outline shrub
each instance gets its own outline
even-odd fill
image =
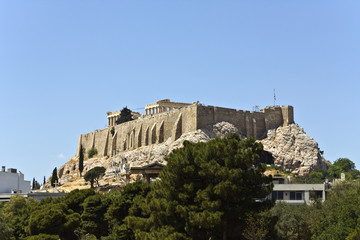
[[[92,148],[88,150],[88,158],[91,158],[98,153],[98,152],[96,148]]]
[[[39,235],[31,236],[27,237],[28,240],[56,240],[60,239],[58,235],[41,234],[40,234]]]

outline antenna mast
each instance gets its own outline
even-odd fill
[[[275,87],[274,90],[274,108],[276,105],[276,98]]]

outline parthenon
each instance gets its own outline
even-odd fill
[[[192,104],[188,103],[172,102],[171,103],[170,99],[163,99],[165,100],[161,100],[154,102],[156,103],[147,104],[145,108],[145,115],[150,115],[158,113],[165,112],[187,106]]]
[[[154,102],[156,103],[147,104],[145,108],[145,113],[143,116],[151,115],[164,112],[170,111],[176,109],[178,109],[185,106],[192,105],[189,103],[171,102],[170,99],[163,99],[165,100],[161,100]],[[121,111],[115,111],[113,112],[107,112],[108,124],[109,128],[116,125],[116,121],[120,118]],[[138,119],[141,115],[137,112],[132,112],[133,119]]]

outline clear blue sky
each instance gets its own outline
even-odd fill
[[[0,1],[0,164],[19,169],[29,181],[34,177],[41,182],[44,175],[48,178],[54,167],[59,167],[75,154],[79,135],[106,127],[106,111],[116,111],[127,105],[130,109],[143,108],[147,103],[166,98],[182,102],[200,101],[205,104],[248,110],[257,104],[262,108],[273,103],[273,88],[277,89],[277,105],[293,105],[295,110],[295,121],[303,127],[307,133],[317,141],[327,160],[333,161],[340,157],[348,157],[360,167],[359,149],[360,123],[359,103],[360,99],[360,1],[238,1],[174,1],[68,0],[56,1],[34,0]]]

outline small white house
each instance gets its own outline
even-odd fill
[[[23,175],[20,171],[18,172],[17,173],[17,169],[9,168],[5,172],[5,166],[2,166],[2,168],[0,174],[0,194],[9,193],[16,193],[25,194],[29,193],[31,189],[30,182],[31,181],[25,181],[24,178],[24,173]]]
[[[288,178],[281,177],[273,177],[274,188],[269,198],[276,200],[276,202],[280,201],[295,205],[302,204],[309,204],[315,199],[311,199],[315,196],[323,201],[325,201],[327,197],[327,192],[330,190],[331,186],[327,181],[321,184],[291,184]],[[311,195],[311,193],[315,194],[312,196]]]

